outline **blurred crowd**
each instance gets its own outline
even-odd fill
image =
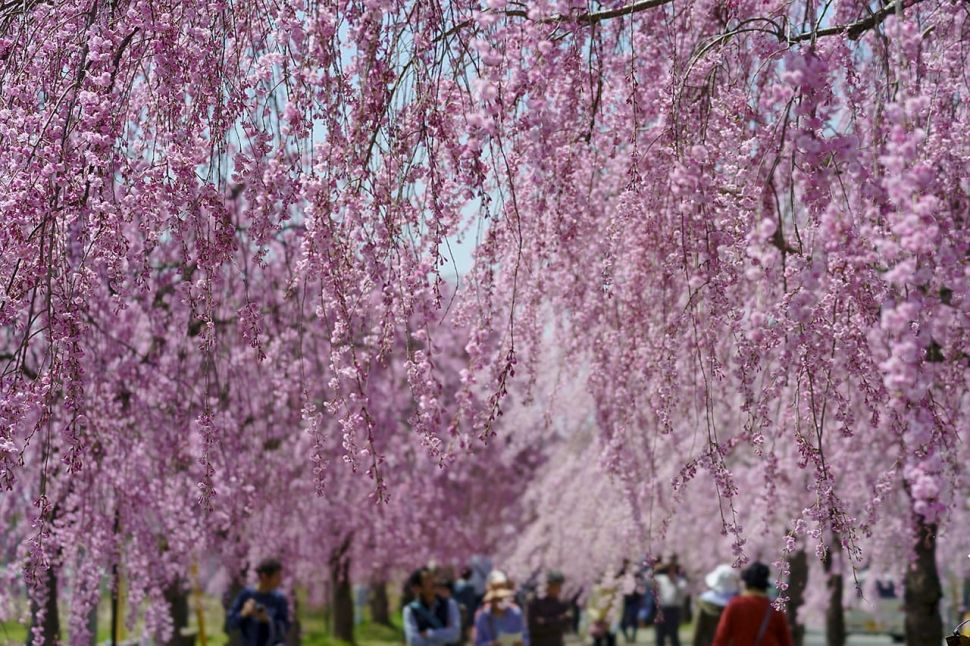
[[[792,639],[785,615],[774,608],[769,567],[756,561],[741,572],[723,563],[704,577],[705,592],[695,599],[690,595],[687,576],[675,554],[660,562],[624,563],[617,573],[608,573],[587,589],[580,585],[567,585],[566,577],[559,571],[536,572],[520,585],[484,560],[474,561],[455,579],[447,569],[419,568],[408,578],[402,597],[405,634],[408,646],[563,646],[566,634],[572,633],[595,646],[616,646],[619,635],[628,643],[636,642],[638,630],[652,625],[658,646],[681,646],[681,626],[693,623],[693,646],[723,646],[745,644],[760,646],[791,646]]]

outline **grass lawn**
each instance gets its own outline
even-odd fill
[[[403,643],[403,633],[398,624],[391,627],[381,625],[365,620],[356,627],[355,633],[358,646],[385,646]],[[301,618],[303,634],[302,644],[306,646],[340,646],[347,643],[333,639],[329,635],[321,614]]]
[[[11,644],[22,644],[26,643],[27,635],[27,628],[18,622],[0,622],[0,644],[6,645]]]
[[[328,624],[323,609],[308,608],[305,604],[300,604],[299,618],[302,630],[302,644],[306,646],[345,646],[346,642],[333,639],[329,634]],[[389,627],[371,622],[367,616],[355,628],[357,646],[387,646],[404,643],[399,615],[392,618],[394,625]],[[224,618],[224,611],[218,599],[205,596],[203,600],[203,611],[207,646],[221,646],[227,643],[227,635],[223,632]],[[26,643],[28,631],[27,626],[18,622],[0,622],[0,646]],[[110,637],[110,617],[106,599],[99,608],[97,639],[98,644],[108,643]],[[68,643],[66,632],[67,617],[62,617],[62,643]],[[197,621],[194,612],[189,626],[197,630]],[[121,635],[122,639],[131,639],[132,635],[126,631]],[[201,645],[201,639],[195,642]]]

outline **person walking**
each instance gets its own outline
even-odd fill
[[[259,563],[256,569],[257,583],[256,587],[248,587],[241,591],[232,604],[227,614],[227,627],[229,631],[240,630],[242,646],[276,646],[285,642],[290,623],[287,601],[284,595],[278,590],[282,581],[282,565],[277,559],[266,559]]]
[[[461,573],[459,578],[455,584],[453,597],[458,604],[461,614],[461,632],[462,636],[460,641],[463,645],[468,642],[475,614],[478,608],[479,603],[479,599],[472,581],[472,572],[471,568],[466,568]]]
[[[580,601],[585,590],[583,586],[578,587],[568,601],[572,611],[572,624],[570,628],[573,634],[579,635],[582,616],[582,611]]]
[[[643,604],[645,588],[643,576],[640,571],[625,574],[623,583],[624,589],[622,615],[620,628],[627,643],[635,643],[640,617],[640,611]]]
[[[615,580],[605,580],[595,587],[592,591],[587,610],[587,616],[589,620],[589,632],[595,646],[616,646],[616,630],[619,623],[620,605],[618,590]]]
[[[713,642],[721,615],[725,607],[732,598],[738,594],[740,586],[739,575],[728,563],[719,565],[705,577],[705,582],[708,588],[699,598],[697,606],[697,619],[695,624],[693,646],[711,646]]]
[[[470,582],[475,591],[476,597],[476,607],[482,604],[484,595],[487,591],[489,576],[493,572],[492,562],[489,557],[482,555],[474,555],[470,558],[469,565],[471,571]]]
[[[526,613],[528,625],[528,631],[532,646],[564,646],[564,633],[572,626],[572,610],[571,605],[561,599],[561,591],[565,579],[561,572],[553,570],[548,573],[546,579],[545,596],[534,598],[529,605]]]
[[[530,646],[528,631],[522,611],[514,602],[515,592],[510,580],[501,571],[492,571],[488,577],[488,587],[483,599],[483,604],[476,616],[474,627],[474,646]]]
[[[409,576],[408,584],[415,598],[404,607],[403,618],[405,637],[408,646],[454,646],[458,644],[461,636],[461,626],[460,613],[457,603],[452,598],[444,598],[438,594],[436,582],[433,574],[429,568],[420,568]]]
[[[792,640],[785,614],[773,608],[767,593],[769,585],[770,570],[767,565],[756,561],[742,572],[741,578],[744,583],[744,592],[730,600],[722,613],[712,646],[735,646],[739,645],[766,646],[792,646]]]
[[[369,601],[370,591],[367,585],[358,584],[353,587],[354,595],[354,625],[358,626],[364,621],[364,613]]]
[[[687,589],[687,582],[681,572],[678,564],[674,560],[660,566],[654,576],[656,596],[656,603],[660,607],[655,621],[656,639],[657,646],[666,646],[669,637],[671,646],[680,646],[679,629],[685,604]]]

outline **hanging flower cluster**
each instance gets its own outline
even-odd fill
[[[854,0],[823,6],[799,0],[632,0],[507,2],[383,0],[250,2],[60,0],[0,6],[0,484],[9,513],[34,519],[21,544],[34,568],[68,559],[109,564],[130,547],[119,535],[185,554],[196,537],[176,526],[186,499],[208,508],[215,536],[229,537],[247,497],[230,493],[261,482],[262,455],[296,445],[318,492],[336,491],[348,471],[379,501],[395,500],[393,484],[418,459],[450,466],[463,451],[488,450],[500,466],[508,456],[494,447],[517,386],[528,400],[549,347],[571,359],[593,402],[605,469],[622,479],[634,518],[703,477],[719,502],[720,522],[741,562],[748,537],[738,499],[745,483],[762,482],[772,501],[792,494],[787,526],[820,541],[833,533],[853,559],[894,493],[903,490],[913,525],[938,526],[966,493],[963,471],[970,347],[970,208],[966,12],[951,0],[902,0],[877,10]],[[67,554],[52,537],[59,526],[92,537],[83,553]],[[450,286],[447,276],[467,247],[475,246],[470,270]],[[164,501],[140,527],[129,515],[147,500]],[[138,556],[143,580],[165,562]],[[532,446],[529,428],[511,428],[522,450]]]

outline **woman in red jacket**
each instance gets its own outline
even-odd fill
[[[770,571],[764,563],[755,562],[743,571],[741,577],[745,585],[744,593],[732,599],[725,608],[719,622],[713,646],[792,646],[792,641],[785,615],[773,608],[767,594]]]

